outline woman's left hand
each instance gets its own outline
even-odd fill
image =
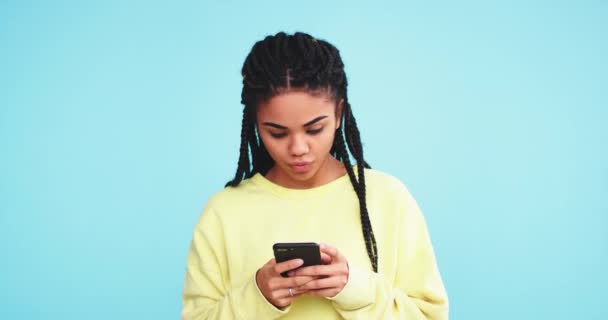
[[[299,269],[289,272],[289,276],[308,276],[317,277],[318,279],[310,281],[300,287],[296,288],[296,292],[303,292],[308,295],[324,297],[333,297],[342,291],[348,280],[349,272],[348,264],[346,258],[335,248],[326,244],[320,244],[321,257],[324,264],[299,268]]]

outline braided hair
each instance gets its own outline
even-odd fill
[[[326,91],[335,102],[343,99],[342,124],[336,131],[330,154],[343,163],[359,202],[360,216],[364,241],[374,271],[378,271],[378,259],[376,243],[369,217],[366,202],[366,192],[364,168],[370,168],[364,157],[359,131],[347,97],[347,81],[342,60],[337,48],[325,41],[300,32],[290,35],[280,32],[256,43],[246,58],[242,68],[243,86],[240,103],[244,104],[241,134],[240,152],[237,169],[234,178],[225,185],[235,187],[243,180],[251,177],[257,173],[265,174],[274,166],[274,161],[267,151],[257,131],[255,123],[255,108],[260,103],[283,91],[294,89],[305,90],[310,93]],[[349,151],[356,163],[356,175],[351,164]]]

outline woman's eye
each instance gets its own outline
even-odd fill
[[[270,132],[270,135],[274,138],[282,138],[286,136],[287,134],[283,132],[284,133],[278,133]]]
[[[308,130],[307,132],[312,135],[315,135],[319,133],[323,130],[323,127],[320,127],[322,128]]]

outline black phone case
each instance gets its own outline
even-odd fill
[[[273,245],[273,249],[276,262],[278,263],[298,258],[303,260],[304,263],[301,267],[321,264],[321,259],[319,246],[317,243],[309,242],[301,242],[299,243],[277,243]],[[288,277],[287,272],[280,274],[284,277]]]

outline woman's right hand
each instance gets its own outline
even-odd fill
[[[279,263],[273,258],[258,270],[256,274],[256,282],[259,289],[267,300],[276,307],[282,309],[290,305],[294,298],[306,292],[304,291],[298,291],[297,288],[316,278],[311,276],[298,276],[283,278],[281,273],[295,269],[301,266],[304,262],[300,259],[294,259]]]

